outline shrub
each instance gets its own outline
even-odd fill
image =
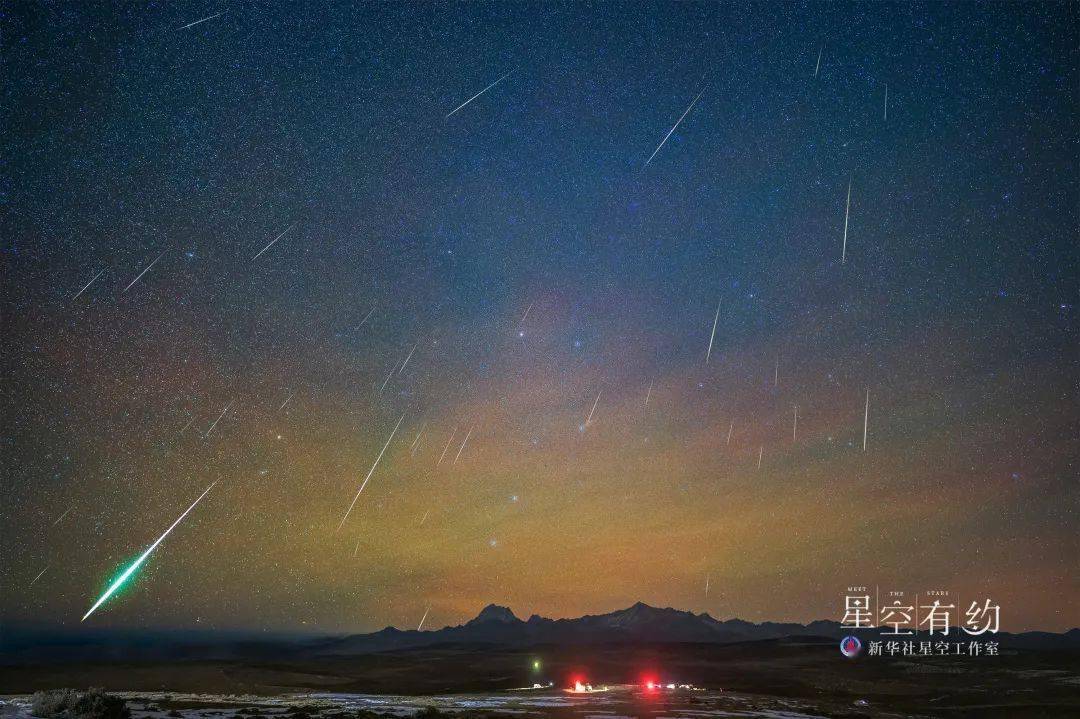
[[[31,700],[31,712],[34,716],[44,718],[55,717],[74,706],[79,694],[73,689],[54,689],[35,692]]]
[[[76,701],[74,719],[130,719],[131,714],[124,699],[107,694],[101,689],[90,689]]]
[[[442,719],[445,715],[433,706],[426,706],[414,715],[414,719]]]
[[[31,701],[31,710],[34,715],[43,719],[130,719],[131,714],[124,700],[106,693],[102,689],[92,688],[85,692],[81,692],[71,689],[48,690],[35,693]]]

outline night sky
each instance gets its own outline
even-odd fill
[[[1002,606],[1002,629],[1062,629],[1079,624],[1080,488],[1077,481],[1078,293],[1078,21],[1076,4],[456,4],[126,3],[94,8],[74,3],[9,3],[2,12],[3,379],[0,613],[8,626],[364,631],[382,627],[457,624],[491,601],[552,617],[611,611],[638,601],[754,620],[840,619],[846,586],[950,591],[960,605],[989,597]],[[79,620],[108,584],[214,482],[218,482],[118,594],[82,625]],[[402,415],[404,419],[344,523],[345,512]],[[845,262],[841,262],[849,181],[851,189]]]

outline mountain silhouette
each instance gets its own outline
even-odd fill
[[[317,654],[339,655],[408,649],[441,645],[492,645],[512,647],[546,644],[562,645],[616,643],[729,643],[801,637],[839,639],[852,631],[833,621],[815,621],[808,624],[770,622],[754,623],[739,619],[718,620],[705,613],[698,614],[671,608],[658,608],[639,602],[629,607],[608,613],[568,619],[551,619],[533,615],[527,620],[520,619],[507,607],[490,603],[475,618],[461,625],[422,631],[411,630],[405,631],[391,627],[369,634],[358,634],[329,640],[318,647]],[[1080,647],[1080,630],[1074,629],[1062,634],[1035,632],[1012,635],[1001,633],[998,638],[1009,638],[1009,646],[1031,648]],[[865,638],[872,632],[859,632]]]
[[[835,641],[852,632],[835,621],[815,621],[808,624],[768,622],[755,623],[739,619],[718,620],[705,613],[700,614],[669,608],[658,608],[639,602],[629,607],[604,614],[552,620],[534,614],[524,621],[507,608],[493,603],[483,608],[476,617],[461,625],[421,631],[387,627],[374,633],[315,637],[308,635],[253,636],[242,634],[99,630],[77,634],[40,632],[7,628],[0,640],[0,666],[34,663],[44,665],[56,662],[163,661],[271,661],[286,656],[297,661],[436,647],[516,649],[540,645],[631,645],[726,644],[775,640],[790,644]],[[1002,649],[1080,651],[1080,628],[1061,633],[1035,631],[1013,634],[1004,632],[978,637],[981,641],[999,641]],[[865,641],[879,638],[873,630],[861,630],[857,633]],[[969,635],[954,633],[950,641],[965,641]],[[925,631],[917,638],[927,639]]]
[[[489,604],[473,619],[467,622],[466,626],[476,626],[482,624],[493,622],[504,624],[512,624],[522,622],[513,613],[509,608],[493,604]]]

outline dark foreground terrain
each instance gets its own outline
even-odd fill
[[[578,677],[595,685],[641,685],[647,678],[701,686],[710,695],[752,697],[800,710],[787,716],[872,716],[1017,717],[1080,716],[1080,652],[1007,649],[998,657],[842,658],[834,641],[802,638],[727,644],[675,644],[556,647],[543,645],[520,649],[451,645],[350,656],[277,656],[224,660],[54,663],[33,665],[8,661],[0,675],[0,694],[24,694],[42,688],[99,686],[112,691],[190,693],[282,697],[300,694],[434,696],[444,694],[500,694],[512,689],[554,682],[553,696]],[[587,716],[674,716],[659,705],[597,709]],[[518,715],[564,716],[566,707],[542,704],[514,709]],[[729,713],[714,706],[700,708],[700,716],[786,716],[781,710],[771,707],[763,713]],[[324,709],[328,717],[356,718],[336,705]],[[689,694],[683,707],[694,716],[693,705],[706,695]],[[167,698],[156,702],[166,710]]]

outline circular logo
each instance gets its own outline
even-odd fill
[[[862,644],[860,640],[856,636],[850,635],[843,638],[840,643],[840,651],[845,657],[852,658],[856,657],[861,652]]]

